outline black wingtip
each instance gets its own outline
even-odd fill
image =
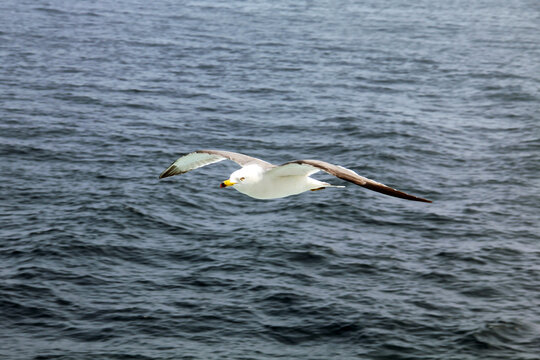
[[[400,192],[402,194],[397,195],[393,194],[388,194],[397,197],[398,197],[409,200],[415,201],[428,203],[432,203],[432,201],[424,198],[419,197],[412,195],[406,193]]]
[[[179,172],[175,171],[178,169],[174,166],[171,166],[168,168],[159,175],[159,179],[160,179],[172,176],[178,174]]]
[[[433,202],[430,200],[413,195],[404,192],[379,183],[367,183],[360,185],[371,190],[391,196],[408,200],[429,203]]]
[[[397,190],[393,189],[394,190],[398,193],[396,194],[388,194],[390,195],[398,197],[409,200],[415,201],[428,203],[432,203],[432,201],[427,199],[423,198],[413,195]]]
[[[395,194],[388,193],[388,195],[408,200],[422,202],[428,203],[432,203],[432,201],[424,198],[419,197],[398,191],[398,194],[394,193]]]

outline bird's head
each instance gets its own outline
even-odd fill
[[[220,185],[221,188],[232,186],[240,187],[244,185],[248,185],[258,181],[260,179],[261,173],[260,169],[257,165],[256,167],[246,166],[236,171],[231,174],[228,180],[223,181]]]

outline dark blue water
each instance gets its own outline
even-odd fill
[[[227,1],[9,1],[0,3],[0,359],[540,359],[540,4],[536,1]],[[396,188],[434,200],[433,204],[411,202],[378,194],[320,173],[316,178],[349,186],[262,202],[218,186],[237,166],[227,161],[161,181],[156,178],[180,154],[201,148],[214,148],[242,152],[279,164],[293,159],[314,158],[342,165]]]

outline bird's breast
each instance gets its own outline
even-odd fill
[[[313,186],[306,176],[285,176],[284,177],[264,178],[257,182],[249,184],[239,184],[235,186],[235,189],[240,192],[251,197],[259,199],[269,199],[280,198],[301,193],[311,189]]]

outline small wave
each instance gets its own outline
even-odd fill
[[[313,265],[322,266],[327,260],[326,256],[310,251],[291,251],[285,254],[285,255],[290,261]]]
[[[456,282],[457,279],[455,275],[448,273],[437,271],[430,271],[432,272],[425,273],[420,275],[420,278],[426,280],[432,280],[436,282],[439,282],[443,284],[447,284]]]
[[[459,342],[463,344],[471,344],[479,348],[495,350],[502,351],[500,350],[518,351],[523,355],[525,349],[529,349],[531,355],[537,353],[537,346],[540,341],[539,331],[538,327],[526,322],[515,319],[511,320],[497,320],[488,322],[483,324],[477,328],[468,332],[460,338]],[[533,357],[526,357],[532,359]]]
[[[484,265],[488,263],[478,256],[474,254],[464,252],[464,253],[453,251],[441,251],[436,254],[436,256],[446,258],[452,260],[457,260],[469,263]]]
[[[89,274],[79,274],[73,271],[66,269],[61,269],[59,268],[54,270],[38,266],[20,266],[12,277],[13,279],[28,280],[36,280],[43,281],[47,280],[54,281],[63,281],[79,285],[94,286],[109,284],[108,280],[98,276]]]
[[[12,301],[4,299],[0,299],[0,306],[2,309],[4,314],[0,318],[3,322],[8,321],[18,320],[37,319],[59,319],[59,314],[55,311],[54,311],[44,304],[46,306],[41,306],[26,304],[16,301]],[[36,296],[40,296],[37,293]]]
[[[358,322],[334,322],[328,323],[320,322],[312,323],[307,323],[304,325],[278,325],[268,324],[264,325],[265,334],[281,343],[289,345],[296,345],[304,343],[310,343],[324,341],[333,338],[344,342],[348,339],[361,337],[363,334],[363,329]]]
[[[503,295],[502,289],[491,286],[485,285],[478,285],[476,286],[465,286],[461,291],[461,293],[467,296],[481,298],[497,298]]]
[[[35,10],[43,12],[54,15],[61,15],[70,14],[69,12],[53,8],[37,7],[33,9]]]
[[[157,215],[148,213],[148,212],[138,207],[131,205],[123,205],[123,207],[127,212],[140,221],[144,221],[153,228],[165,229],[174,234],[189,233],[191,230],[186,226],[182,225],[178,223],[172,224]],[[138,224],[140,227],[140,222]]]

